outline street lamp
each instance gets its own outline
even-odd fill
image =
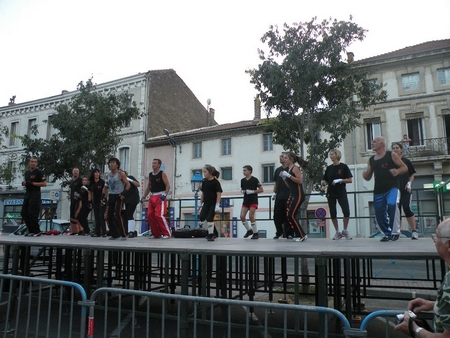
[[[192,190],[195,194],[194,193],[195,202],[194,211],[195,227],[199,226],[198,225],[198,195],[199,189],[203,179],[202,176],[199,171],[196,171],[194,175],[192,176],[191,180],[191,184]]]
[[[173,175],[173,190],[172,188],[173,194],[173,199],[177,198],[176,197],[176,188],[177,168],[177,146],[179,146],[179,151],[181,154],[181,146],[176,140],[173,136],[171,136],[169,131],[167,129],[163,129],[164,134],[166,135],[169,141],[169,144],[173,147],[174,151]]]

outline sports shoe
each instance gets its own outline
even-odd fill
[[[36,233],[32,236],[34,237],[38,237],[42,235],[42,232],[37,232],[39,233]]]
[[[215,240],[215,236],[213,234],[209,234],[206,236],[206,240],[209,241],[214,241]]]
[[[288,235],[286,239],[289,240],[293,240],[294,238],[290,235]]]
[[[29,233],[24,236],[30,237],[34,236],[34,233]]]
[[[259,239],[259,235],[260,234],[257,233],[253,234],[254,235],[250,238],[253,239]]]
[[[352,238],[349,234],[347,230],[343,230],[342,233],[342,238],[345,238],[347,240],[352,240]]]
[[[115,240],[119,237],[110,237],[109,240]]]
[[[132,238],[136,237],[135,232],[129,232],[128,234],[128,238]]]
[[[297,242],[302,242],[308,239],[309,238],[305,235],[304,237],[298,237],[294,238],[294,241]]]
[[[413,240],[418,240],[419,238],[418,234],[415,230],[414,232],[413,230],[411,238]]]
[[[127,240],[128,237],[127,236],[123,236],[120,238],[122,241]]]
[[[337,231],[334,236],[333,239],[334,240],[338,240],[342,238],[343,236],[341,232]]]
[[[281,236],[277,236],[277,235],[272,238],[276,240],[279,239],[280,237]]]
[[[78,233],[72,233],[69,235],[74,236],[78,236]]]
[[[391,237],[391,241],[397,241],[399,239],[400,235],[398,234],[392,234]]]
[[[251,235],[253,235],[253,230],[248,230],[244,236],[244,238],[247,238]]]
[[[381,238],[380,242],[387,242],[391,240],[391,238],[387,236],[385,236]]]
[[[170,237],[171,236],[161,235],[161,239],[169,239]]]

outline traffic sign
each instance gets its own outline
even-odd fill
[[[322,219],[326,217],[326,213],[327,214],[325,209],[321,207],[315,210],[315,214],[316,218]]]

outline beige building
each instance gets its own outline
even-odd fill
[[[171,130],[175,132],[190,129],[216,125],[213,114],[209,113],[197,99],[181,78],[171,69],[145,72],[97,85],[97,91],[106,93],[113,91],[117,93],[128,92],[139,109],[144,115],[142,119],[133,120],[130,124],[123,127],[121,134],[122,141],[115,155],[120,159],[122,168],[138,179],[143,179],[144,174],[147,170],[144,158],[144,143],[147,138],[163,134],[163,126],[169,121]],[[2,185],[0,193],[0,217],[8,218],[6,222],[14,224],[19,220],[24,191],[21,185],[22,179],[22,169],[18,164],[24,149],[19,139],[12,137],[13,134],[20,135],[31,135],[31,128],[37,124],[38,138],[50,138],[55,131],[47,122],[56,112],[55,108],[60,104],[69,102],[78,91],[70,92],[63,90],[60,95],[50,97],[22,103],[17,103],[13,98],[8,106],[0,107],[0,124],[9,128],[10,136],[4,140],[5,148],[0,151],[0,160],[4,163],[9,161],[10,167],[17,169],[16,177],[10,184],[13,189],[6,189],[6,185]],[[66,189],[62,189],[59,180],[54,183],[49,183],[47,187],[42,189],[43,207],[51,209],[58,218],[69,218],[69,208]],[[141,219],[141,211],[139,205],[136,217]]]

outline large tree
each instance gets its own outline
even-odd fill
[[[277,26],[271,26],[269,31],[261,39],[268,47],[267,53],[262,49],[258,51],[262,63],[256,68],[248,71],[252,82],[259,93],[259,98],[269,117],[273,114],[278,113],[276,117],[266,122],[269,130],[273,132],[274,142],[280,144],[287,150],[295,151],[310,163],[310,167],[304,171],[306,192],[310,193],[317,182],[321,179],[329,150],[340,146],[347,135],[359,125],[360,112],[375,103],[386,99],[386,92],[382,89],[383,85],[369,80],[370,73],[345,61],[347,49],[353,42],[364,39],[366,30],[351,22],[351,16],[349,21],[325,20],[320,23],[314,18],[308,22],[284,26],[281,32]],[[302,209],[306,208],[308,203],[304,203]]]
[[[2,160],[0,164],[0,184],[5,185],[7,190],[13,189],[11,184],[14,179],[16,175],[17,168],[13,166],[17,157],[16,153],[9,151],[4,143],[6,138],[10,136],[15,138],[15,135],[10,135],[9,129],[7,126],[3,126],[0,122],[0,155],[2,156]]]
[[[110,91],[106,93],[98,91],[90,78],[86,83],[80,82],[77,87],[78,93],[67,103],[59,105],[56,109],[57,114],[52,115],[48,122],[55,128],[56,132],[50,139],[36,138],[25,136],[20,137],[25,147],[25,153],[23,157],[23,163],[27,163],[29,156],[38,155],[40,166],[46,174],[53,174],[55,180],[59,177],[71,172],[71,168],[78,167],[82,173],[88,174],[89,170],[95,166],[104,165],[108,157],[114,155],[121,141],[120,132],[123,126],[129,123],[132,119],[141,118],[142,114],[136,106],[136,102],[131,102],[131,97],[127,92],[117,93]]]

